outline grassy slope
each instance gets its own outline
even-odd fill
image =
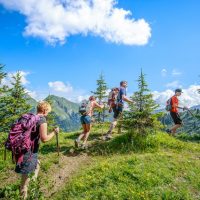
[[[100,146],[94,146],[92,150],[103,147],[103,153],[110,149],[108,154],[99,155],[99,151],[95,152],[91,155],[92,161],[89,166],[81,168],[74,173],[67,182],[60,187],[60,191],[54,194],[51,199],[118,199],[196,199],[200,199],[200,168],[200,144],[182,141],[172,138],[167,135],[160,133],[154,138],[160,145],[159,149],[152,151],[151,147],[145,152],[120,151],[121,145],[117,146],[117,139],[109,143],[105,143]],[[60,137],[62,155],[59,160],[55,151],[55,140],[49,143],[44,144],[41,149],[40,154],[41,165],[40,180],[41,185],[51,190],[52,184],[49,180],[52,175],[52,167],[60,169],[64,165],[63,158],[70,155],[69,152],[73,144],[73,140],[78,133],[72,133],[70,134],[62,134]],[[14,166],[10,161],[2,162],[2,150],[0,156],[0,183],[0,188],[4,188],[9,185],[14,186],[19,184],[17,177],[12,171]],[[101,129],[93,129],[93,133],[89,139],[97,138],[101,133]]]
[[[160,144],[160,149],[156,152],[151,152],[135,153],[131,152],[123,154],[119,153],[115,154],[113,152],[109,155],[105,156],[96,156],[94,164],[91,165],[90,168],[85,170],[77,176],[72,179],[70,183],[66,185],[65,189],[56,195],[54,199],[114,199],[196,199],[200,199],[200,173],[200,145],[198,144],[180,141],[161,133],[162,134],[157,135],[157,139]]]

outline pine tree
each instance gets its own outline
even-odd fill
[[[7,74],[3,71],[4,67],[4,65],[0,64],[0,97],[3,96],[3,95],[6,91],[7,86],[6,88],[6,86],[2,84],[2,80],[6,77]]]
[[[129,108],[130,108],[128,111],[124,111],[123,119],[123,123],[126,129],[135,131],[142,135],[146,135],[148,129],[152,129],[156,128],[159,124],[158,119],[157,121],[157,116],[153,113],[158,106],[154,101],[147,84],[145,80],[145,76],[141,69],[141,73],[137,81],[138,83],[138,91],[134,93],[132,97],[131,98],[134,102],[133,104],[129,104]]]
[[[14,123],[21,115],[30,111],[31,106],[28,104],[27,103],[27,94],[22,84],[21,79],[22,78],[20,72],[17,72],[16,75],[13,75],[11,83],[11,88],[8,90],[6,95],[3,95],[3,96],[0,103],[0,117],[1,115],[0,124],[0,132],[2,131],[8,132],[12,123]]]
[[[8,87],[2,84],[2,79],[3,81],[4,77],[5,79],[7,74],[3,71],[4,69],[4,65],[0,64],[0,127],[0,132],[4,132],[2,131],[3,129],[1,127],[3,127],[4,124],[3,124],[5,112],[6,112],[5,105],[6,107],[6,97],[5,99],[6,95],[7,97]]]
[[[107,98],[107,90],[108,88],[104,78],[103,74],[101,73],[98,80],[97,81],[97,87],[96,91],[91,91],[97,99],[98,102],[101,103],[105,103],[105,99]],[[102,122],[100,121],[104,122],[106,115],[106,108],[102,109],[96,109],[94,113],[95,117],[96,116],[95,118],[97,122]]]

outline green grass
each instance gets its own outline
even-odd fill
[[[101,156],[95,156],[95,162],[90,168],[85,170],[71,180],[69,184],[66,185],[65,189],[59,192],[53,199],[89,199],[117,199],[147,199],[151,200],[166,199],[171,200],[186,199],[200,199],[200,172],[200,155],[200,145],[193,143],[180,141],[165,134],[161,133],[155,136],[154,140],[158,142],[160,148],[153,152],[151,152],[148,147],[146,151],[134,153],[129,150],[127,151],[120,151],[119,149],[122,145],[117,148],[118,140],[125,144],[128,136],[121,136],[110,142],[111,143],[102,144],[103,146],[107,145],[107,147],[102,150],[110,152],[106,155],[105,151]],[[114,147],[116,151],[114,152]]]
[[[112,158],[96,158],[96,164],[88,169],[81,175],[73,179],[60,194],[53,199],[130,199],[196,199],[200,198],[200,180],[196,177],[200,177],[199,160],[190,157],[190,155],[184,153],[180,155],[170,152],[160,152],[158,153],[132,154],[124,156],[120,155],[113,156]]]
[[[51,199],[74,200],[96,200],[94,199],[107,200],[111,199],[118,200],[140,200],[145,199],[154,200],[200,200],[200,171],[200,144],[196,142],[182,141],[182,139],[171,137],[164,133],[150,134],[143,142],[135,139],[131,141],[128,134],[117,135],[113,140],[106,142],[97,140],[93,142],[94,139],[98,139],[107,128],[102,131],[100,125],[92,128],[92,133],[89,139],[92,146],[88,152],[92,159],[90,166],[84,167],[69,179],[63,186]],[[40,151],[41,169],[40,175],[41,183],[45,184],[45,187],[50,188],[48,184],[48,179],[50,170],[53,165],[58,167],[58,171],[60,165],[56,150],[56,143],[55,138],[52,141],[41,145]],[[3,161],[3,151],[0,151],[0,181],[7,184],[0,188],[0,197],[7,192],[10,199],[15,199],[18,194],[17,189],[19,186],[19,179],[16,178],[14,182],[6,182],[14,168],[9,155],[8,161]],[[81,131],[59,135],[61,155],[69,156],[69,150],[74,146],[74,140]],[[142,149],[136,148],[142,144]]]

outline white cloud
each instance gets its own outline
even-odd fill
[[[167,74],[167,70],[166,69],[162,69],[161,72],[161,76],[165,77]]]
[[[143,45],[147,44],[149,39],[151,36],[151,29],[148,23],[143,18],[136,20],[134,19],[131,12],[122,8],[117,8],[117,0],[44,0],[8,0],[0,0],[0,3],[9,9],[18,11],[26,17],[27,25],[25,28],[24,34],[28,36],[40,37],[49,43],[54,44],[58,42],[62,44],[65,43],[67,38],[72,35],[79,34],[86,35],[90,34],[104,38],[107,41],[119,44],[132,45]]]
[[[36,91],[31,91],[27,89],[25,90],[27,94],[31,96],[33,99],[38,100],[39,100],[38,97],[38,95]]]
[[[60,81],[57,81],[53,82],[49,82],[48,84],[49,86],[53,91],[60,92],[68,93],[73,91],[73,87],[68,83],[66,84]]]
[[[178,76],[182,74],[183,73],[177,70],[178,69],[173,69],[172,72],[172,76]]]
[[[179,82],[179,81],[176,80],[176,81],[171,82],[166,84],[166,87],[169,88],[174,88],[172,89],[178,88],[182,88],[182,86]]]
[[[83,95],[85,96],[81,95],[79,96],[75,99],[75,102],[82,102],[84,100],[88,100],[90,95]]]
[[[2,84],[10,86],[12,85],[10,83],[14,81],[12,77],[15,76],[16,76],[17,72],[10,72],[6,75],[8,76],[2,80]],[[31,74],[30,73],[30,72],[21,71],[17,71],[20,73],[21,77],[21,81],[22,85],[27,85],[31,83],[27,80],[27,75]]]
[[[185,89],[183,89],[183,93],[179,98],[180,102],[180,106],[186,106],[191,107],[196,105],[200,105],[200,93],[199,95],[197,91],[200,87],[200,85],[192,85]],[[174,95],[174,91],[168,89],[168,90],[161,92],[155,91],[151,94],[153,94],[154,101],[155,99],[157,103],[159,103],[161,108],[164,108],[166,104],[166,102],[170,97]]]
[[[48,84],[50,89],[49,94],[51,94],[63,97],[70,101],[79,103],[80,102],[83,100],[88,99],[90,95],[84,91],[79,89],[75,89],[70,85],[72,84],[68,83],[66,84],[61,81],[56,81],[54,82],[49,82]]]

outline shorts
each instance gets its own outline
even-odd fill
[[[91,124],[91,117],[87,115],[84,115],[80,117],[81,124]]]
[[[113,114],[114,119],[118,119],[121,115],[123,110],[123,106],[117,106],[113,107],[114,116]]]
[[[15,168],[15,172],[17,173],[24,174],[29,174],[35,171],[36,168],[38,163],[38,153],[33,153],[30,151],[26,153],[25,152],[23,160],[21,164],[17,164]]]
[[[170,114],[175,124],[180,124],[181,126],[182,122],[182,121],[179,114],[175,112],[170,112]]]

